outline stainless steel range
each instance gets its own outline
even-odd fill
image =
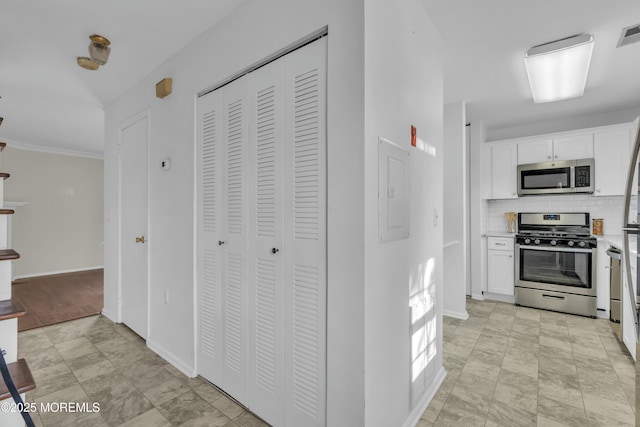
[[[527,306],[592,317],[596,318],[596,281],[595,260],[597,240],[590,233],[590,222],[589,213],[519,213],[515,251],[516,269],[515,297],[517,305]]]

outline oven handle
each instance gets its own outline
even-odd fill
[[[555,299],[564,300],[565,298],[564,296],[552,295],[546,294],[542,294],[543,299],[544,298]]]
[[[536,250],[545,251],[562,252],[585,253],[592,253],[595,248],[582,249],[578,248],[560,248],[552,246],[523,246],[519,244],[515,246],[518,248]]]

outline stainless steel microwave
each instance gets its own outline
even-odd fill
[[[517,169],[518,183],[518,196],[529,195],[551,194],[566,193],[594,193],[594,159],[585,159],[547,162],[518,165]]]

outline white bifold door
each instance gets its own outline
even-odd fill
[[[284,56],[202,97],[198,101],[198,323],[198,372],[274,426],[321,426],[325,424],[326,364],[326,36]]]

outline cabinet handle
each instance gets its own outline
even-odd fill
[[[273,253],[271,254],[275,254],[280,251],[278,250],[280,249],[275,248],[272,248],[271,252]]]
[[[504,243],[495,242],[497,243],[493,243],[497,246],[506,246],[506,244]]]
[[[512,256],[510,253],[509,258],[513,258],[513,254]]]
[[[225,241],[218,241],[218,245],[221,246],[225,244]]]
[[[547,156],[547,160],[548,158],[550,161],[551,157],[552,156]]]

